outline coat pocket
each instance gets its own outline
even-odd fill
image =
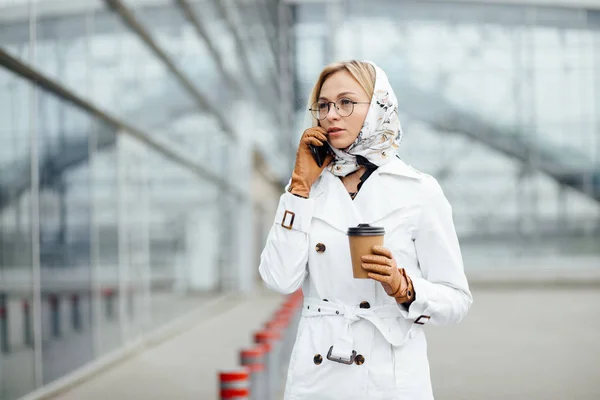
[[[328,350],[333,344],[333,332],[337,332],[341,329],[331,329],[332,325],[337,325],[341,320],[334,322],[335,318],[327,317],[311,317],[305,319],[305,325],[295,345],[288,375],[288,387],[285,391],[295,398],[318,399],[336,399],[340,398],[349,399],[362,398],[357,396],[365,391],[365,376],[360,372],[364,369],[355,364],[347,365],[332,361],[327,359]]]

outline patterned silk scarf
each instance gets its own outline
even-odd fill
[[[327,168],[337,176],[345,176],[359,169],[364,163],[364,159],[378,167],[392,160],[396,154],[402,139],[402,131],[398,117],[398,102],[384,71],[373,63],[368,61],[376,70],[376,79],[374,87],[374,93],[362,128],[354,143],[344,150],[331,148],[335,154],[334,160]]]

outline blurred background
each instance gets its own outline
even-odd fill
[[[577,309],[588,323],[600,319],[600,253],[600,2],[589,0],[326,0],[0,0],[0,400],[14,400],[68,377],[108,355],[120,352],[219,296],[243,293],[250,299],[261,287],[257,271],[259,257],[281,193],[290,176],[306,110],[306,99],[322,67],[336,60],[369,59],[386,70],[400,103],[400,117],[405,135],[399,154],[410,165],[437,178],[450,201],[468,275],[483,304],[505,304],[515,286],[523,287],[511,311],[536,298],[551,327],[573,321],[569,311]],[[581,396],[540,398],[600,398],[598,369],[569,360],[570,371],[586,370],[577,387],[585,389]],[[556,345],[571,343],[589,355],[600,355],[600,346],[589,347],[600,335],[600,324],[572,327],[589,333],[585,343],[573,339],[572,331],[556,338]],[[507,310],[474,305],[475,319],[495,313],[502,319]],[[492,398],[483,394],[471,397],[448,383],[458,398]],[[531,337],[543,338],[547,330],[532,328]],[[577,299],[564,313],[556,308]],[[532,314],[522,314],[514,324],[527,320]],[[443,342],[435,350],[443,355]]]

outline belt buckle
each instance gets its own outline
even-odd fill
[[[356,351],[352,351],[349,359],[343,357],[337,356],[332,356],[333,348],[334,346],[332,345],[329,350],[326,358],[331,361],[332,361],[344,364],[349,365],[353,364],[356,356]]]

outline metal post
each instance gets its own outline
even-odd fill
[[[22,304],[23,310],[23,321],[24,343],[28,348],[33,348],[34,343],[32,323],[31,307],[28,299],[24,299]]]
[[[52,294],[48,296],[48,301],[50,306],[51,326],[51,332],[53,336],[57,338],[61,336],[61,329],[60,324],[61,320],[60,311],[60,300],[57,294]]]
[[[128,284],[129,256],[129,251],[128,247],[129,243],[128,236],[129,228],[127,214],[128,216],[128,200],[126,180],[127,180],[127,161],[124,136],[119,135],[117,138],[117,167],[118,175],[117,179],[118,185],[117,189],[118,205],[118,279],[119,323],[121,330],[121,343],[124,344],[128,341],[129,327],[129,322],[126,303],[127,299],[126,292]]]
[[[71,297],[71,310],[72,326],[73,330],[77,331],[81,331],[82,329],[81,307],[80,306],[80,298],[78,294],[73,294]]]
[[[8,323],[7,296],[5,293],[0,293],[0,352],[4,353],[8,353],[9,351]]]
[[[144,311],[142,316],[143,320],[142,324],[145,331],[150,331],[152,320],[151,307],[152,295],[151,264],[151,258],[150,254],[151,248],[151,237],[150,228],[151,230],[150,217],[151,213],[150,184],[151,174],[149,166],[150,162],[150,153],[145,148],[144,153],[144,161],[141,165],[142,181],[143,183],[142,216],[141,238],[143,250],[143,275],[142,292],[143,300],[142,302]]]
[[[111,288],[102,290],[102,296],[105,300],[105,317],[108,322],[114,320],[115,314],[115,307],[114,303],[115,297],[115,290]]]
[[[104,123],[93,119],[88,125],[90,134],[88,136],[88,152],[90,176],[90,182],[89,197],[91,209],[90,232],[90,258],[91,268],[90,275],[91,279],[90,286],[90,295],[91,327],[93,354],[94,358],[98,358],[102,353],[102,336],[101,332],[102,328],[102,304],[99,260],[100,260],[99,226],[98,217],[99,204],[97,195],[98,173],[97,158],[99,127]],[[93,80],[92,68],[94,61],[90,43],[93,37],[95,24],[94,13],[86,13],[85,20],[85,46],[86,74],[85,82],[86,84],[86,93],[91,97],[93,91],[92,78]]]
[[[592,70],[594,74],[594,105],[592,119],[593,117],[593,127],[591,135],[591,143],[592,152],[590,173],[590,177],[592,188],[595,198],[600,200],[600,117],[599,113],[600,101],[599,97],[600,93],[600,78],[598,70],[600,67],[600,40],[597,31],[592,31],[592,50],[593,54],[592,61]],[[596,222],[595,227],[589,231],[589,236],[600,233],[600,216]]]
[[[38,122],[38,108],[37,101],[38,85],[31,84],[29,104],[30,117],[29,121],[30,125],[29,145],[30,149],[30,188],[31,196],[30,201],[31,235],[32,284],[34,341],[34,370],[35,386],[40,388],[43,384],[42,333],[42,327],[41,323],[42,313],[41,280],[40,237],[39,185],[40,179],[39,175],[38,134],[37,126]],[[37,16],[37,2],[32,0],[29,4],[29,34],[30,38],[28,60],[32,63],[36,60]]]

